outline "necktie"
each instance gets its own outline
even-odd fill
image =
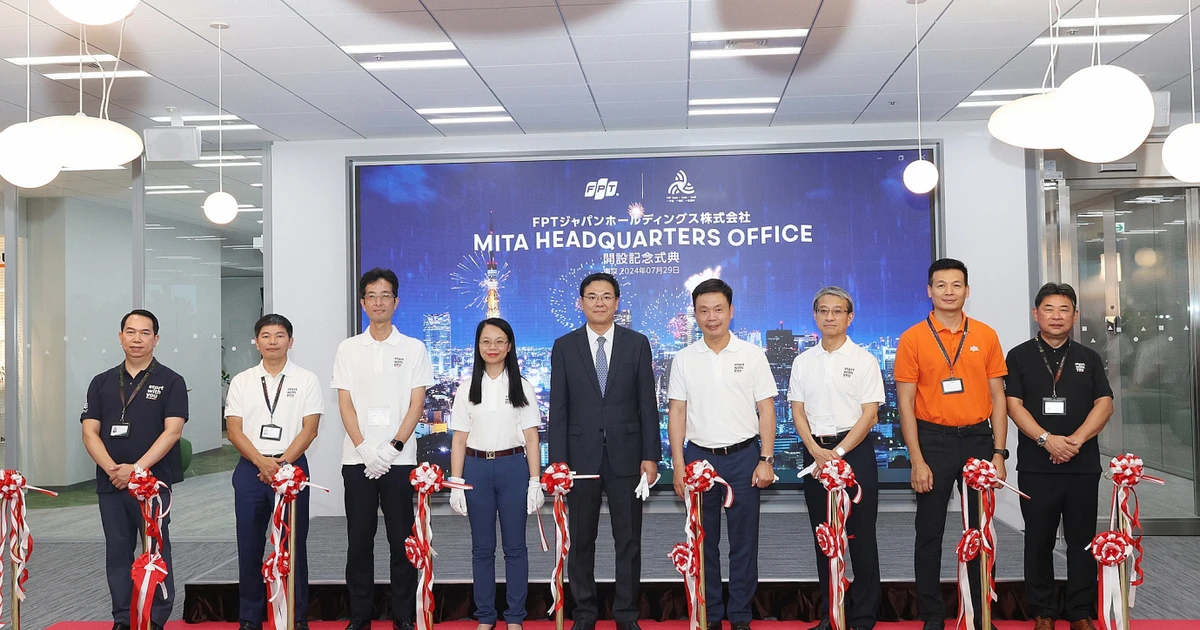
[[[604,350],[605,338],[601,336],[597,338],[597,349],[595,359],[595,365],[601,392],[603,396],[606,390],[606,386],[608,367],[608,362]]]

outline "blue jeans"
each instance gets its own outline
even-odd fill
[[[497,623],[495,559],[497,513],[499,517],[505,562],[507,606],[504,616],[506,623],[520,624],[526,616],[526,599],[529,573],[526,540],[526,506],[529,472],[526,456],[522,453],[501,457],[491,460],[469,456],[465,457],[464,480],[474,488],[465,492],[472,537],[472,563],[476,617],[481,624]]]
[[[266,586],[261,572],[268,531],[273,513],[276,494],[273,488],[258,479],[258,468],[242,457],[235,468],[232,478],[234,492],[239,571],[239,621],[262,622],[266,613]],[[309,525],[310,488],[299,493],[296,500],[296,548],[291,551],[291,566],[295,576],[295,609],[297,619],[306,620],[309,603],[309,592],[306,541]],[[293,465],[309,473],[308,463],[305,456],[300,456]]]
[[[717,472],[734,490],[734,500],[730,508],[725,509],[729,538],[729,600],[727,606],[722,597],[722,575],[720,559],[721,528],[720,522],[726,488],[718,483],[702,496],[702,515],[706,538],[704,544],[706,610],[709,623],[726,618],[731,622],[748,622],[752,620],[751,602],[756,590],[758,577],[759,520],[760,489],[752,485],[753,473],[759,462],[760,446],[756,444],[725,456],[706,452],[689,444],[685,448],[685,461],[707,460]]]

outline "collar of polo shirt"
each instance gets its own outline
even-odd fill
[[[848,335],[841,346],[832,352],[826,352],[826,354],[833,354],[850,355],[852,352],[852,348],[856,345]],[[824,352],[824,349],[819,340],[817,346]]]
[[[730,334],[730,339],[726,347],[722,349],[721,353],[728,352],[738,352],[740,348],[740,344],[744,342],[740,339],[731,333]],[[701,353],[711,353],[712,349],[708,345],[702,337],[699,341],[698,351]]]
[[[397,329],[393,324],[389,337],[382,342],[394,346],[398,345],[401,335]],[[362,346],[368,346],[375,342],[369,331],[363,331],[365,332],[359,336],[362,338]]]
[[[265,376],[269,378],[274,378],[265,369],[263,361],[261,360],[255,367],[255,376]],[[287,375],[293,375],[293,365],[289,359],[285,361],[284,366],[280,373]]]

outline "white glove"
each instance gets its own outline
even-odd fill
[[[642,473],[640,481],[635,490],[635,497],[642,500],[648,500],[650,493],[650,487],[658,483],[661,477],[661,473],[656,473],[656,476],[653,482],[649,482],[645,473]]]
[[[389,467],[381,461],[375,450],[365,441],[357,446],[356,450],[363,459],[365,468],[364,474],[369,479],[377,479],[387,472]]]
[[[535,514],[543,505],[545,501],[544,493],[541,486],[540,479],[536,477],[530,477],[527,495],[527,514]]]
[[[376,454],[385,466],[390,467],[400,454],[400,451],[395,448],[390,442],[385,442],[378,447]]]
[[[465,490],[457,488],[452,488],[449,502],[451,509],[456,513],[462,516],[468,516],[467,506],[465,498]],[[450,477],[449,480],[458,483],[465,483],[463,479],[459,477]]]

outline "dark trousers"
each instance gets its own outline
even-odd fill
[[[347,521],[348,539],[346,583],[349,594],[351,620],[362,623],[373,617],[374,581],[374,540],[378,525],[378,510],[382,509],[386,533],[390,551],[390,579],[392,595],[392,616],[394,620],[412,620],[415,616],[415,604],[417,572],[405,555],[405,540],[411,534],[415,519],[414,506],[414,490],[408,477],[415,467],[410,465],[393,465],[388,473],[375,480],[365,478],[363,465],[342,465],[345,494],[344,498]]]
[[[266,607],[266,590],[262,570],[269,526],[273,515],[276,494],[273,488],[258,479],[258,468],[243,457],[235,467],[232,478],[234,493],[239,570],[239,620],[257,623],[265,619]],[[295,506],[296,510],[295,548],[290,550],[291,569],[295,578],[295,610],[297,619],[307,620],[309,593],[306,542],[309,525],[309,509],[311,490],[303,490],[298,495]],[[308,473],[307,459],[302,455],[293,465]]]
[[[130,624],[130,610],[133,594],[131,574],[135,551],[140,543],[143,523],[140,502],[126,491],[98,493],[98,503],[106,546],[106,572],[112,603],[113,622]],[[164,627],[172,612],[175,591],[173,585],[173,568],[168,529],[170,515],[163,518],[161,530],[163,544],[161,553],[169,571],[164,582],[168,596],[164,599],[157,588],[153,594],[154,598],[151,615],[152,622]],[[170,503],[171,491],[166,489],[160,489],[160,495],[165,505]]]
[[[567,573],[574,602],[573,620],[577,622],[594,622],[598,616],[598,600],[594,572],[596,543],[600,513],[602,492],[607,498],[614,541],[615,557],[615,574],[613,608],[613,617],[618,622],[636,621],[639,614],[636,598],[640,586],[642,502],[633,495],[640,480],[640,473],[630,476],[619,475],[612,469],[605,445],[599,471],[600,479],[582,479],[577,481],[568,495],[568,522],[571,544],[568,554]]]
[[[846,522],[846,531],[849,537],[849,553],[855,579],[848,590],[846,611],[848,625],[855,628],[873,628],[876,621],[876,613],[881,597],[881,586],[876,531],[878,507],[878,469],[875,460],[873,434],[868,434],[862,443],[845,454],[844,459],[853,469],[857,484],[863,489],[860,503],[851,507],[850,515]],[[815,528],[826,520],[828,493],[818,480],[808,477],[803,482],[804,493],[811,524]],[[820,611],[823,618],[830,617],[827,598],[830,574],[827,559],[814,539],[820,588],[823,595]],[[809,466],[813,461],[806,451],[804,464]],[[851,497],[858,492],[856,488],[850,488]]]
[[[1019,486],[1030,498],[1020,502],[1025,524],[1024,568],[1028,602],[1033,615],[1055,619],[1063,615],[1070,622],[1093,618],[1097,599],[1097,564],[1087,547],[1096,534],[1098,503],[1099,474],[1062,474],[1021,472],[1018,477]],[[1062,523],[1067,549],[1067,582],[1064,602],[1056,600],[1053,555],[1060,518]]]
[[[933,487],[930,492],[917,494],[915,548],[914,559],[919,615],[924,620],[944,619],[947,614],[942,594],[940,576],[943,537],[948,504],[955,486],[961,478],[963,466],[970,457],[991,460],[994,443],[989,425],[985,423],[962,429],[965,435],[957,435],[954,427],[940,427],[918,420],[918,439],[922,454],[933,475]],[[969,576],[974,607],[977,615],[981,614],[979,558],[969,562]],[[978,527],[978,492],[968,490],[968,515],[970,527]],[[956,529],[953,535],[957,538],[962,534]]]
[[[751,604],[758,582],[758,559],[760,490],[752,484],[754,470],[759,462],[760,446],[756,444],[727,455],[712,454],[689,444],[685,448],[685,458],[687,462],[705,459],[713,466],[717,474],[727,481],[734,490],[733,506],[725,510],[729,540],[729,600],[727,605],[723,600],[720,555],[721,529],[721,515],[726,488],[719,484],[701,496],[705,536],[704,546],[706,611],[709,624],[726,618],[731,622],[748,622],[752,620]]]
[[[471,530],[472,552],[473,592],[477,610],[475,615],[481,624],[497,623],[495,559],[497,539],[495,522],[499,519],[505,564],[507,610],[503,620],[509,624],[521,624],[526,616],[526,602],[529,568],[526,542],[527,498],[529,471],[525,453],[490,459],[467,456],[464,463],[464,481],[474,487],[465,493]]]

